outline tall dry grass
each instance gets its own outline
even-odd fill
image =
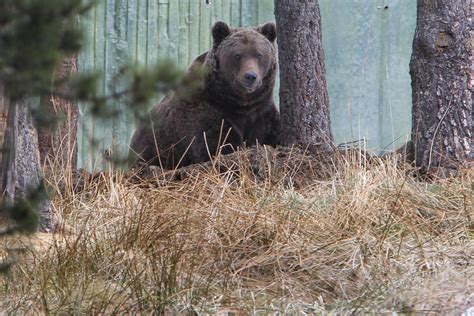
[[[467,170],[458,177],[430,182],[421,182],[410,176],[409,166],[401,167],[393,160],[368,159],[355,153],[338,158],[336,175],[328,179],[308,181],[308,185],[295,189],[291,182],[297,170],[289,170],[284,181],[273,181],[270,169],[267,178],[255,178],[245,159],[240,159],[239,172],[230,169],[221,173],[211,168],[195,172],[180,181],[149,180],[137,184],[127,173],[119,171],[101,174],[84,184],[81,193],[74,193],[73,176],[67,172],[54,172],[48,177],[55,191],[53,206],[60,228],[56,234],[2,240],[3,260],[16,260],[11,272],[0,277],[0,309],[7,313],[22,314],[68,314],[72,313],[101,314],[131,313],[206,314],[232,312],[236,314],[309,314],[329,312],[407,312],[459,313],[474,305],[474,281],[473,170]]]

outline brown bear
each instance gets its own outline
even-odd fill
[[[186,76],[199,78],[198,73],[203,69],[202,84],[190,94],[171,93],[150,111],[151,126],[141,126],[134,133],[130,146],[132,155],[138,155],[140,160],[149,164],[158,165],[168,169],[205,161],[220,152],[224,154],[231,152],[243,144],[252,145],[257,142],[276,146],[279,126],[279,115],[273,100],[273,92],[277,67],[276,49],[274,43],[276,36],[276,28],[274,22],[255,28],[230,28],[225,22],[216,22],[212,28],[213,45],[210,50],[196,58],[188,68]]]

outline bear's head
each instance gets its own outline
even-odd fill
[[[276,37],[276,27],[274,23],[270,22],[255,28],[231,28],[225,23],[220,21],[215,23],[212,29],[212,34],[213,42],[212,53],[214,65],[211,66],[213,71],[217,71],[220,79],[225,81],[235,95],[250,96],[264,85],[268,84],[270,87],[263,88],[273,90],[274,79],[276,68],[276,51],[274,46],[274,42]]]

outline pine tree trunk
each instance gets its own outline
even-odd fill
[[[31,105],[27,99],[11,103],[6,96],[0,84],[0,100],[2,103],[1,108],[7,111],[7,120],[2,142],[2,152],[0,168],[0,187],[3,201],[10,205],[20,199],[31,202],[30,198],[32,193],[40,187],[41,181],[40,163],[38,145],[38,138],[37,134],[30,111]],[[40,230],[45,231],[49,231],[53,225],[52,220],[51,205],[49,199],[42,199],[40,202],[37,197],[34,203],[34,208],[39,218]]]
[[[1,152],[0,161],[0,191],[2,199],[0,200],[8,200],[8,192],[11,192],[15,189],[11,187],[13,181],[11,180],[12,176],[10,171],[11,165],[11,159],[10,144],[12,141],[8,132],[7,133],[8,117],[10,105],[9,101],[5,94],[4,88],[2,84],[0,84],[0,107],[2,114],[2,121],[0,127],[0,154]]]
[[[291,0],[275,0],[275,13],[277,26],[280,76],[280,103],[281,125],[280,137],[282,145],[303,144],[332,144],[333,139],[330,124],[327,87],[325,76],[324,54],[322,45],[321,22],[318,0],[295,1]]]
[[[54,162],[53,168],[61,167],[76,170],[77,152],[76,140],[78,111],[77,104],[69,99],[55,95],[41,97],[41,111],[53,118],[58,118],[57,124],[53,129],[47,126],[39,127],[38,132],[40,158],[43,165],[47,162]],[[64,60],[64,61],[56,70],[53,76],[53,80],[65,80],[72,75],[77,73],[77,58],[74,56]],[[68,87],[66,86],[55,91],[66,95],[68,94]]]
[[[416,165],[426,172],[457,170],[458,167],[472,158],[473,114],[472,96],[473,48],[473,5],[470,0],[418,0],[418,10],[417,23],[410,66],[410,72],[412,79],[413,112],[412,121],[412,139],[414,146],[414,157]]]

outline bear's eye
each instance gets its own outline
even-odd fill
[[[237,54],[233,57],[237,60],[240,60],[241,56],[240,54]]]
[[[258,59],[262,59],[263,57],[263,55],[262,54],[258,54],[257,57]]]

